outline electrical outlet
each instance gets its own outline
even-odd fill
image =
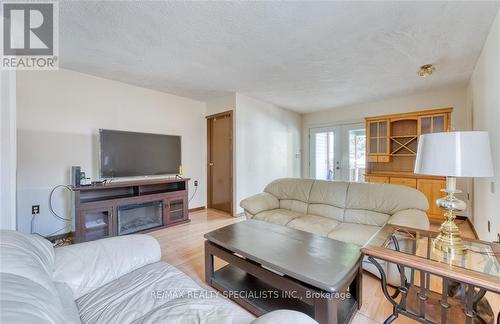
[[[40,206],[38,205],[32,205],[32,215],[39,214],[40,212]]]
[[[195,180],[194,182],[194,186],[197,187],[198,185],[198,180]]]

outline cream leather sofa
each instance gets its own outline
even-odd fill
[[[424,229],[429,229],[429,222],[425,211],[429,208],[427,198],[420,192],[409,187],[396,185],[315,180],[309,179],[286,178],[273,181],[265,187],[264,192],[242,200],[240,205],[244,210],[247,218],[259,220],[294,228],[338,240],[353,243],[361,247],[386,223]],[[394,285],[399,285],[399,274],[396,267],[382,263],[388,275],[388,282]],[[366,260],[362,263],[364,268],[379,277],[378,270]],[[400,244],[402,249],[407,248],[404,244]]]
[[[0,236],[0,323],[20,323],[27,324],[62,323],[66,324],[83,323],[214,323],[242,323],[265,324],[280,322],[293,323],[317,323],[302,313],[287,311],[278,311],[269,313],[257,319],[235,304],[201,287],[187,276],[169,264],[160,261],[160,247],[155,239],[146,235],[133,235],[106,239],[54,249],[50,242],[39,236],[22,234],[18,232],[2,230]]]

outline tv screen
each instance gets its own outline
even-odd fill
[[[177,174],[181,163],[181,137],[179,136],[142,133],[101,129],[99,130],[100,140],[100,172],[102,178],[107,178]]]

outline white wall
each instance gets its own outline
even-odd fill
[[[206,102],[206,115],[209,116],[215,114],[232,110],[234,110],[236,106],[236,95],[237,94],[233,93],[226,96],[225,96],[214,98]]]
[[[0,96],[1,100],[0,123],[0,194],[0,229],[16,229],[16,71],[0,71]]]
[[[197,194],[190,204],[190,208],[206,206],[206,143],[205,104],[201,102],[66,70],[54,71],[18,72],[17,85],[18,151],[18,229],[25,232],[29,231],[29,224],[31,217],[31,205],[40,204],[42,213],[37,218],[35,230],[42,234],[48,234],[61,228],[63,224],[49,214],[47,203],[50,189],[58,184],[66,184],[70,182],[69,172],[72,165],[80,165],[84,171],[94,179],[99,178],[98,155],[98,129],[102,128],[177,135],[182,135],[182,158],[185,177],[191,177],[190,193],[193,192],[192,180],[199,180],[200,184]],[[54,196],[55,209],[62,213],[69,214],[71,205],[68,194],[61,192]]]
[[[473,118],[473,130],[485,130],[489,132],[491,144],[493,162],[494,166],[494,177],[482,179],[480,178],[474,180],[474,226],[480,238],[484,240],[498,240],[497,233],[500,233],[500,218],[498,214],[500,203],[500,12],[499,12],[491,28],[490,32],[472,76],[469,87],[469,103],[472,108]],[[487,226],[488,219],[491,223],[491,231],[488,233]],[[490,189],[495,186],[494,192]]]
[[[239,206],[241,200],[262,191],[267,184],[276,178],[285,177],[300,177],[300,163],[301,115],[238,93],[236,97],[235,126],[235,135],[236,149],[235,158],[236,162],[235,179],[236,186],[235,199],[236,214],[243,211]]]

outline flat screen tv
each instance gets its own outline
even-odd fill
[[[102,178],[111,178],[161,175],[174,174],[178,174],[181,163],[181,136],[155,134],[99,129],[100,145],[100,173]]]

